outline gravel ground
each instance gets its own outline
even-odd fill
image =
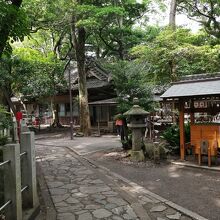
[[[103,153],[99,152],[89,155],[89,159],[95,160],[99,164],[108,168],[112,171],[118,173],[126,178],[143,186],[149,190],[159,195],[201,215],[211,220],[220,220],[220,173],[215,171],[210,171],[199,169],[182,167],[164,162],[156,165],[151,161],[148,161],[140,163],[135,163],[131,162],[127,154],[121,150],[120,150]]]

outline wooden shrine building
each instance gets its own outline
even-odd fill
[[[217,158],[220,144],[220,72],[215,74],[203,74],[186,76],[179,81],[172,84],[172,86],[160,97],[166,102],[175,103],[175,106],[178,107],[179,113],[180,141],[180,155],[182,160],[186,159],[185,158],[186,146],[190,145],[188,144],[186,144],[184,130],[184,126],[188,119],[190,123],[190,144],[193,149],[194,154],[198,156],[199,165],[201,162],[201,158],[203,154],[208,156],[208,165],[211,166],[211,158],[213,157]],[[208,149],[204,149],[203,145],[204,146]]]

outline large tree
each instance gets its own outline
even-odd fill
[[[177,0],[171,0],[170,4],[170,8],[169,21],[169,26],[175,30],[176,26],[176,20],[177,4]]]
[[[132,52],[138,60],[146,66],[145,71],[147,79],[153,83],[158,84],[163,84],[168,83],[175,80],[184,75],[195,74],[209,72],[214,72],[219,71],[220,66],[219,63],[219,45],[212,46],[208,43],[213,41],[207,34],[201,33],[197,34],[193,34],[188,30],[179,28],[175,31],[168,28],[162,31],[152,42],[148,42],[144,45],[140,45],[134,48]],[[173,63],[177,64],[176,65],[176,71],[174,76],[173,74]]]
[[[10,43],[15,41],[19,39],[21,40],[25,37],[24,36],[28,34],[28,20],[24,12],[21,7],[22,1],[23,0],[0,0],[0,69],[2,70],[1,74],[6,71],[7,67],[10,62],[10,58],[12,53],[12,49],[10,45]],[[11,101],[12,92],[10,84],[9,84],[5,82],[5,83],[1,85],[1,91],[4,95],[4,99],[5,99],[15,115],[16,110],[14,107],[12,102]],[[4,76],[1,80],[1,82],[4,78]]]
[[[220,1],[218,0],[178,0],[178,6],[179,10],[185,13],[191,18],[199,22],[205,29],[210,35],[214,36],[219,39],[220,39]]]
[[[3,53],[6,48],[8,49],[9,44],[8,43],[8,42],[11,37],[14,41],[15,40],[19,38],[23,38],[23,36],[27,34],[26,24],[27,20],[25,15],[23,11],[20,9],[22,2],[22,0],[0,0],[0,57],[1,59]]]
[[[115,51],[122,60],[127,52],[127,46],[129,43],[131,48],[134,44],[131,40],[132,26],[138,18],[144,15],[144,11],[146,11],[149,1],[145,0],[142,4],[138,3],[134,0],[122,0],[124,1],[115,0],[93,1],[95,0],[53,1],[45,0],[47,1],[42,1],[27,3],[26,8],[30,10],[33,4],[35,9],[32,15],[33,31],[39,30],[39,28],[52,30],[55,42],[54,45],[54,52],[62,59],[73,59],[77,61],[77,65],[79,78],[78,82],[79,86],[80,123],[81,129],[85,135],[89,135],[90,131],[90,122],[88,102],[88,95],[86,85],[86,73],[85,68],[86,54],[88,51],[87,43],[92,44],[92,47],[97,49],[97,54],[109,53],[109,51]],[[68,49],[66,48],[69,41]],[[40,10],[41,6],[44,10]],[[43,13],[39,13],[39,11],[43,11]]]
[[[136,1],[106,1],[99,2],[101,1],[77,1],[76,3],[75,12],[71,20],[71,29],[72,43],[74,46],[77,63],[79,78],[79,94],[80,116],[80,122],[82,131],[87,135],[89,134],[90,126],[90,119],[88,103],[88,95],[86,86],[85,57],[86,48],[85,47],[87,39],[90,35],[98,37],[107,46],[109,50],[116,51],[120,59],[124,59],[125,43],[127,43],[126,39],[131,33],[132,24],[134,24],[134,20],[141,16],[141,12],[146,10],[146,4],[137,4]],[[126,26],[123,24],[126,23]],[[128,26],[130,29],[129,31]]]
[[[27,98],[34,99],[39,99],[39,97],[53,97],[62,88],[63,84],[63,67],[62,63],[54,57],[53,53],[47,53],[47,57],[42,52],[37,50],[29,47],[24,47],[20,45],[17,49],[13,47],[13,52],[11,56],[3,56],[2,61],[0,64],[0,85],[1,89],[6,88],[9,93],[15,95],[23,95]],[[14,114],[16,111],[15,106],[11,102],[11,109],[14,110]]]
[[[133,102],[134,98],[138,98],[140,106],[149,111],[152,107],[152,89],[151,84],[146,81],[148,80],[145,80],[145,76],[144,65],[142,65],[142,63],[137,62],[133,60],[134,61],[120,61],[116,63],[107,63],[105,64],[105,68],[112,72],[112,78],[115,89],[117,94],[118,104],[118,112],[123,112],[127,111],[133,106]]]

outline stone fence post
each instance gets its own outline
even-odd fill
[[[11,201],[11,209],[6,209],[6,219],[17,220],[22,220],[22,208],[21,187],[21,180],[20,159],[20,148],[19,144],[9,144],[3,147],[3,160],[6,161],[10,161],[4,168],[4,192],[5,202]]]
[[[18,130],[17,123],[16,119],[13,119],[13,141],[17,143],[19,143]]]
[[[29,129],[26,123],[25,119],[22,119],[20,122],[20,133],[24,132],[28,132],[29,130]]]
[[[25,132],[21,133],[21,140],[20,138],[21,144],[21,153],[27,152],[26,153],[21,160],[22,179],[23,187],[28,186],[27,190],[24,191],[22,195],[23,195],[23,205],[27,208],[33,208],[37,206],[38,206],[37,188],[36,175],[36,170],[35,151],[34,132]]]

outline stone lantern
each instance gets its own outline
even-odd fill
[[[124,115],[129,117],[130,121],[130,122],[128,125],[129,129],[130,127],[132,131],[132,147],[131,154],[132,160],[138,161],[142,161],[145,159],[144,154],[142,148],[143,142],[142,144],[143,136],[142,130],[146,127],[146,123],[144,120],[149,113],[140,107],[137,103],[138,103],[138,99],[136,98],[135,97],[133,106],[131,109],[124,113]]]

